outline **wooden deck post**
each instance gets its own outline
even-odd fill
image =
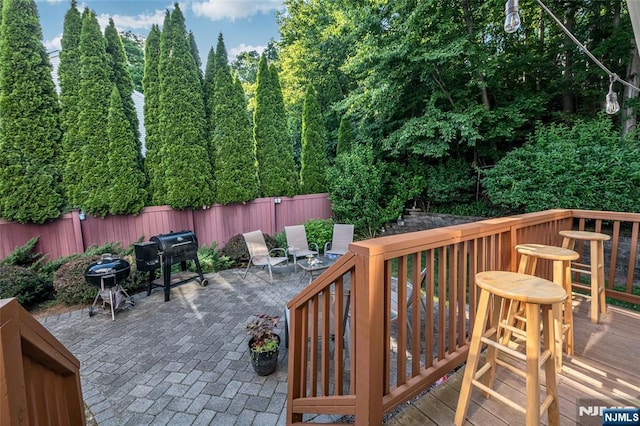
[[[85,424],[85,419],[80,380],[80,363],[54,336],[22,307],[15,298],[0,300],[0,424],[5,425],[50,424],[63,424],[80,425]]]
[[[371,257],[359,254],[356,259],[356,276],[355,283],[358,296],[355,301],[356,325],[355,335],[357,352],[356,353],[356,398],[355,419],[356,425],[382,425],[383,413],[382,401],[384,393],[383,385],[384,357],[384,332],[384,261],[382,256]]]

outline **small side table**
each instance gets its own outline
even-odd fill
[[[538,258],[552,261],[553,267],[553,282],[563,288],[566,292],[568,296],[564,303],[564,308],[558,305],[554,305],[554,312],[556,320],[555,335],[555,353],[557,361],[557,368],[562,369],[562,337],[565,335],[566,350],[568,355],[573,355],[574,351],[572,303],[571,294],[572,289],[571,278],[571,262],[576,260],[580,257],[578,253],[570,249],[553,246],[537,244],[520,244],[515,247],[517,252],[521,255],[518,272],[531,275],[535,275]]]
[[[604,288],[604,241],[610,240],[610,236],[600,233],[585,231],[578,231],[568,230],[558,232],[563,238],[562,247],[574,250],[575,244],[577,240],[586,241],[590,241],[590,264],[572,262],[571,269],[573,272],[589,274],[591,279],[591,323],[598,323],[599,319],[599,313],[606,314],[605,286]]]

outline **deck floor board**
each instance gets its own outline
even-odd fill
[[[564,356],[562,371],[558,375],[558,392],[562,425],[576,425],[579,418],[578,407],[589,402],[588,400],[609,401],[611,405],[621,405],[640,407],[640,363],[637,358],[637,351],[640,346],[640,313],[609,306],[606,314],[602,315],[598,324],[591,323],[589,316],[589,299],[578,295],[574,299],[575,353],[573,357]],[[445,382],[410,404],[390,420],[387,425],[452,424],[464,370],[462,367]],[[524,424],[524,415],[492,398],[486,399],[478,389],[474,387],[467,415],[467,425],[491,425]],[[525,380],[503,368],[498,368],[494,388],[519,403],[524,404],[526,398],[524,394]],[[546,414],[541,423],[547,425]],[[541,380],[544,384],[544,376],[541,371]],[[595,419],[587,419],[587,425]]]

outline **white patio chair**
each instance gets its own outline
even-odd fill
[[[308,255],[317,255],[319,252],[318,244],[314,243],[309,244],[307,240],[306,231],[304,225],[296,225],[294,226],[285,226],[284,229],[286,237],[288,253],[293,257],[294,267],[294,272],[297,273],[297,258],[301,257],[305,257]],[[316,250],[312,250],[313,246]]]
[[[392,277],[391,280],[392,287],[391,292],[391,320],[397,322],[399,309],[398,290],[398,281],[397,277]],[[407,283],[407,295],[406,302],[407,308],[412,305],[415,291],[420,293],[426,278],[426,268],[421,271],[420,277],[420,282],[418,286],[414,286],[409,280]],[[426,315],[426,301],[422,294],[420,294],[420,301],[423,309]],[[407,315],[407,326],[410,334],[412,333],[411,318]]]
[[[348,250],[349,244],[353,242],[354,230],[354,225],[348,224],[334,224],[333,231],[332,241],[324,244],[324,254],[336,255],[340,256],[345,254]]]
[[[250,257],[245,273],[244,278],[246,278],[249,268],[252,264],[256,266],[267,266],[269,271],[270,280],[273,284],[272,267],[273,266],[286,262],[287,270],[289,267],[289,259],[286,253],[286,250],[282,248],[276,248],[269,250],[264,239],[262,231],[258,230],[242,234],[248,249]],[[276,252],[282,252],[283,256],[275,257],[270,256]]]

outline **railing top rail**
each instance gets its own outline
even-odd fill
[[[358,254],[369,257],[383,255],[386,260],[407,254],[434,248],[509,231],[511,227],[523,219],[520,215],[501,218],[493,218],[480,221],[397,235],[386,236],[373,239],[355,242],[349,245],[350,250]]]
[[[572,215],[574,218],[583,219],[608,220],[614,221],[633,222],[640,222],[640,213],[618,212],[605,211],[587,210],[572,210]]]
[[[355,267],[355,254],[352,252],[348,252],[337,260],[335,264],[325,271],[308,286],[295,296],[287,305],[289,309],[294,309],[308,302],[311,298],[325,289],[342,276],[344,275]]]

